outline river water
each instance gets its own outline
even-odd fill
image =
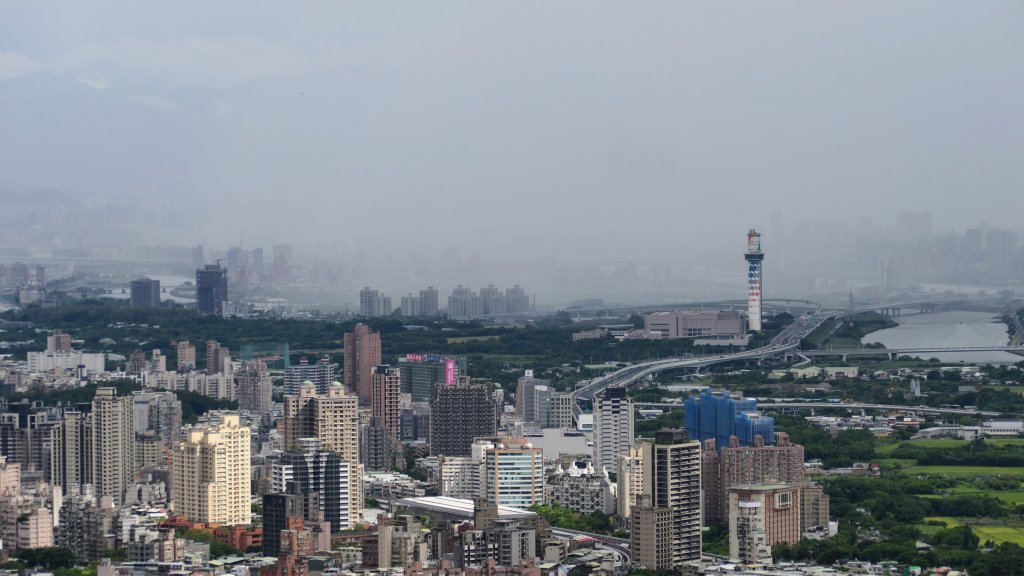
[[[1005,324],[997,321],[993,314],[984,312],[954,311],[945,312],[903,315],[895,318],[899,326],[870,333],[861,339],[863,344],[879,342],[888,348],[935,347],[1007,346],[1009,340],[1008,329]],[[1004,364],[1021,362],[1024,357],[1005,352],[972,352],[968,353],[924,353],[923,358],[935,358],[948,363],[984,364]]]

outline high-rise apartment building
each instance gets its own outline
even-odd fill
[[[643,493],[643,452],[640,446],[631,446],[628,452],[617,457],[616,491],[616,514],[620,521],[630,519],[633,508],[637,506],[637,498]]]
[[[347,461],[359,463],[359,411],[357,398],[349,393],[338,383],[333,384],[327,394],[317,394],[315,385],[308,383],[301,386],[298,396],[285,396],[284,408],[285,432],[285,446],[287,450],[295,450],[301,448],[300,440],[306,438],[319,438],[321,449],[340,453]]]
[[[544,502],[544,484],[545,480],[543,456],[543,449],[534,446],[525,438],[498,438],[493,447],[486,450],[485,461],[486,501],[501,506],[509,506],[524,509]]]
[[[135,447],[135,465],[138,470],[161,468],[170,465],[170,456],[180,439],[182,422],[181,404],[174,393],[169,391],[147,391],[132,392]]]
[[[419,299],[420,315],[426,317],[432,317],[437,316],[439,312],[438,305],[438,291],[432,286],[419,291]]]
[[[650,507],[656,509],[670,509],[672,516],[672,567],[678,568],[687,562],[700,559],[702,542],[701,523],[701,447],[699,442],[688,439],[684,429],[658,430],[654,443],[642,444],[644,473],[643,486],[643,496],[650,498]],[[637,525],[637,514],[646,514],[639,504],[634,510],[633,526]]]
[[[702,483],[705,494],[705,522],[718,523],[727,521],[728,507],[727,494],[730,487],[740,485],[771,483],[780,483],[801,486],[805,482],[804,447],[790,442],[787,433],[778,432],[775,446],[767,446],[759,441],[751,446],[741,446],[735,436],[728,447],[719,449],[715,440],[705,440],[702,452]]]
[[[48,480],[55,486],[60,486],[67,492],[68,488],[75,485],[93,484],[93,427],[89,404],[85,404],[78,410],[67,410],[61,419],[54,424],[50,431],[50,472]]]
[[[359,294],[359,316],[366,318],[376,316],[377,307],[377,301],[379,297],[379,292],[368,287],[364,287]]]
[[[359,298],[359,312],[360,316],[366,318],[386,316],[390,316],[393,310],[390,297],[381,295],[378,290],[365,287],[360,291]]]
[[[310,364],[306,357],[301,357],[298,365],[290,366],[284,370],[284,395],[297,395],[300,387],[306,380],[316,385],[318,394],[327,394],[330,386],[335,380],[335,374],[339,364],[329,362],[330,358],[326,354],[314,364]]]
[[[371,379],[372,383],[371,396],[371,408],[373,417],[377,419],[377,425],[385,429],[392,440],[397,442],[400,438],[401,427],[399,419],[398,400],[401,382],[399,370],[386,365],[381,365],[373,368]]]
[[[364,324],[357,324],[352,332],[345,334],[343,339],[344,355],[343,359],[344,367],[343,373],[345,386],[357,395],[361,404],[368,405],[372,402],[372,376],[373,368],[381,364],[381,340],[380,333],[372,330]]]
[[[251,522],[250,469],[250,428],[241,425],[238,414],[219,414],[219,421],[213,423],[186,429],[174,455],[173,462],[174,508],[176,513],[187,516],[190,521],[218,523],[226,525],[247,524]]]
[[[505,294],[505,304],[506,312],[510,314],[521,314],[530,311],[530,302],[529,297],[521,286],[517,284],[511,288],[507,288]]]
[[[272,382],[270,374],[265,362],[261,360],[247,360],[242,363],[241,370],[235,374],[237,389],[238,405],[240,410],[245,410],[261,415],[261,420],[269,423],[272,400]]]
[[[675,548],[675,516],[673,510],[667,507],[654,505],[650,496],[640,495],[631,511],[630,522],[630,548],[632,561],[648,570],[670,572],[678,569],[677,561],[674,552]]]
[[[68,353],[72,352],[72,338],[70,334],[67,334],[56,328],[51,334],[47,336],[47,352]]]
[[[452,292],[448,299],[448,317],[454,319],[472,319],[479,318],[483,315],[480,297],[470,289],[459,284]]]
[[[93,484],[96,496],[110,496],[116,504],[123,502],[124,492],[133,479],[136,471],[135,460],[134,408],[132,396],[118,396],[115,388],[97,388],[92,405],[92,429]]]
[[[301,487],[294,483],[288,487],[288,492],[264,494],[262,498],[263,512],[262,510],[263,531],[262,550],[265,557],[278,557],[281,551],[281,533],[286,529],[289,520],[297,518],[301,519],[306,517],[307,502],[311,499],[302,494]],[[309,508],[313,507],[311,502]]]
[[[719,449],[729,446],[731,437],[736,436],[741,446],[753,445],[759,435],[764,445],[775,445],[774,419],[757,413],[757,399],[733,395],[726,391],[716,392],[707,390],[698,396],[690,396],[684,403],[684,424],[690,437],[702,441],[714,438]]]
[[[430,402],[437,387],[443,385],[456,383],[464,371],[465,360],[453,357],[441,356],[437,354],[426,354],[412,353],[399,358],[398,363],[401,379],[401,392],[410,394],[413,402]]]
[[[479,438],[472,443],[470,456],[462,457],[441,457],[439,465],[441,494],[448,497],[471,499],[484,498],[486,485],[485,462],[486,452],[494,447],[495,438]]]
[[[504,314],[506,311],[504,296],[502,292],[492,284],[481,289],[479,293],[481,312],[484,315],[493,315]]]
[[[209,314],[223,314],[224,308],[228,298],[228,276],[227,269],[223,268],[218,264],[212,264],[196,270],[196,295],[197,309],[200,313]]]
[[[182,423],[182,413],[181,402],[173,392],[145,390],[132,392],[133,417],[134,433],[138,436],[151,434],[161,439],[170,448],[180,440]]]
[[[772,565],[771,549],[767,544],[767,538],[764,509],[761,502],[756,500],[736,501],[735,507],[730,513],[730,558],[746,566],[761,565]]]
[[[546,424],[549,410],[552,391],[550,387],[550,381],[533,377],[533,370],[526,370],[524,375],[518,379],[516,391],[516,414],[526,422]]]
[[[785,484],[756,484],[731,487],[728,492],[730,539],[730,558],[751,563],[764,561],[766,548],[770,552],[772,546],[779,543],[796,543],[801,539],[800,520],[801,512],[799,487]]]
[[[197,366],[196,361],[196,351],[195,346],[191,345],[188,341],[180,341],[176,343],[177,363],[177,372],[187,372],[195,370]]]
[[[130,305],[134,307],[160,307],[160,281],[153,279],[138,279],[130,282]]]
[[[343,386],[335,381],[326,394],[317,394],[316,386],[311,383],[302,384],[298,395],[285,397],[284,409],[285,445],[288,451],[302,450],[307,438],[318,438],[320,450],[338,453],[350,465],[349,508],[357,513],[362,507],[362,467],[360,463],[360,417],[357,397],[347,393]]]
[[[401,316],[409,318],[421,316],[420,301],[418,296],[413,296],[411,293],[401,298],[400,311]]]
[[[207,341],[206,366],[206,372],[208,375],[223,374],[230,365],[230,353],[229,349],[220,345],[218,341],[211,340]]]
[[[339,453],[321,450],[318,438],[305,438],[302,443],[301,451],[292,451],[283,453],[275,457],[271,467],[272,490],[277,493],[286,493],[289,483],[296,483],[301,494],[308,495],[317,493],[317,508],[325,521],[330,523],[332,533],[353,528],[359,520],[360,509],[352,510],[352,503],[359,501],[350,494],[350,489],[358,483],[353,482],[352,475],[358,473],[358,466],[344,459]]]
[[[456,456],[470,456],[474,439],[479,437],[494,436],[498,423],[498,406],[492,395],[491,385],[476,383],[458,383],[452,385],[438,386],[431,404],[429,441],[431,455]]]
[[[612,387],[595,396],[593,406],[594,430],[594,451],[595,467],[611,472],[616,470],[618,455],[627,454],[634,443],[634,409],[633,400],[627,396],[625,387]]]

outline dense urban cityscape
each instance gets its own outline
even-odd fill
[[[534,574],[552,571],[609,574],[649,571],[827,574],[836,566],[851,572],[896,573],[961,564],[1011,554],[974,522],[1012,512],[1024,472],[1021,366],[1024,304],[1011,293],[890,292],[879,298],[877,285],[850,295],[844,308],[763,293],[761,234],[750,229],[742,256],[749,264],[746,299],[672,306],[606,306],[601,300],[582,301],[555,314],[536,308],[524,287],[453,288],[444,307],[434,286],[403,296],[398,306],[376,288],[359,290],[357,311],[326,316],[291,307],[257,308],[236,295],[268,275],[259,251],[228,250],[226,264],[197,261],[192,289],[166,289],[157,278],[134,278],[123,288],[91,285],[89,272],[48,279],[45,265],[14,263],[2,271],[10,309],[3,320],[0,429],[2,542],[10,566],[28,566],[36,549],[113,574],[249,571],[278,575],[355,572]],[[861,341],[907,317],[936,317],[965,309],[1000,319],[1004,341],[967,346],[885,346]],[[970,464],[951,484],[940,471],[919,475],[956,445],[970,445],[988,467],[970,484]],[[982,366],[941,362],[930,354],[1004,354]],[[907,495],[899,502],[861,500],[879,490]],[[557,359],[532,354],[533,346],[515,341],[531,335]],[[291,255],[275,248],[276,278]],[[264,330],[289,325],[282,342]],[[960,485],[985,487],[976,495],[961,491]],[[314,323],[324,335],[303,339]]]
[[[439,0],[423,3],[84,0],[55,6],[42,2],[0,2],[0,576],[1024,576],[1024,114],[1024,3],[794,2],[495,3]]]

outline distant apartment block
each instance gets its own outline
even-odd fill
[[[302,384],[308,381],[315,385],[318,394],[326,394],[330,386],[335,380],[335,374],[338,367],[337,363],[331,363],[328,356],[324,355],[319,361],[311,365],[306,357],[300,358],[299,363],[284,370],[284,395],[297,395]]]
[[[363,324],[357,324],[352,332],[344,334],[343,341],[343,371],[344,383],[349,390],[356,393],[361,404],[370,405],[372,398],[372,372],[374,367],[382,364],[381,349],[381,338],[380,333]]]
[[[453,319],[476,319],[490,316],[506,314],[516,314],[528,312],[530,308],[529,298],[522,287],[518,285],[507,289],[503,292],[493,285],[482,288],[478,294],[471,289],[458,284],[448,299],[448,316]]]
[[[359,292],[359,315],[365,318],[389,316],[392,314],[393,310],[390,297],[381,295],[378,290],[365,287]]]
[[[429,317],[437,316],[439,312],[438,301],[438,291],[432,286],[419,291],[419,297],[420,316]]]
[[[134,307],[160,307],[160,281],[152,279],[138,279],[130,282],[130,305]]]
[[[224,308],[228,298],[228,270],[217,264],[212,264],[196,270],[196,295],[197,309],[200,313],[209,314],[223,314]]]
[[[663,338],[672,339],[681,338],[716,337],[729,338],[740,335],[745,334],[747,330],[747,323],[743,316],[737,311],[701,312],[679,311],[665,311],[648,314],[645,318],[645,330],[650,333],[658,333]]]

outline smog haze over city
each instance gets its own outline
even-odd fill
[[[1024,262],[1017,240],[1024,203],[1023,7],[1019,2],[524,3],[335,3],[82,1],[71,3],[0,3],[0,246],[25,261],[70,248],[113,259],[139,246],[204,246],[207,263],[230,249],[289,245],[320,294],[311,303],[351,303],[363,285],[377,286],[395,296],[434,284],[444,295],[456,285],[522,284],[546,307],[596,297],[619,301],[694,300],[745,295],[745,234],[754,227],[764,234],[766,290],[793,296],[962,282],[999,288],[1019,285]],[[173,270],[148,269],[141,272],[190,274],[192,262]]]

